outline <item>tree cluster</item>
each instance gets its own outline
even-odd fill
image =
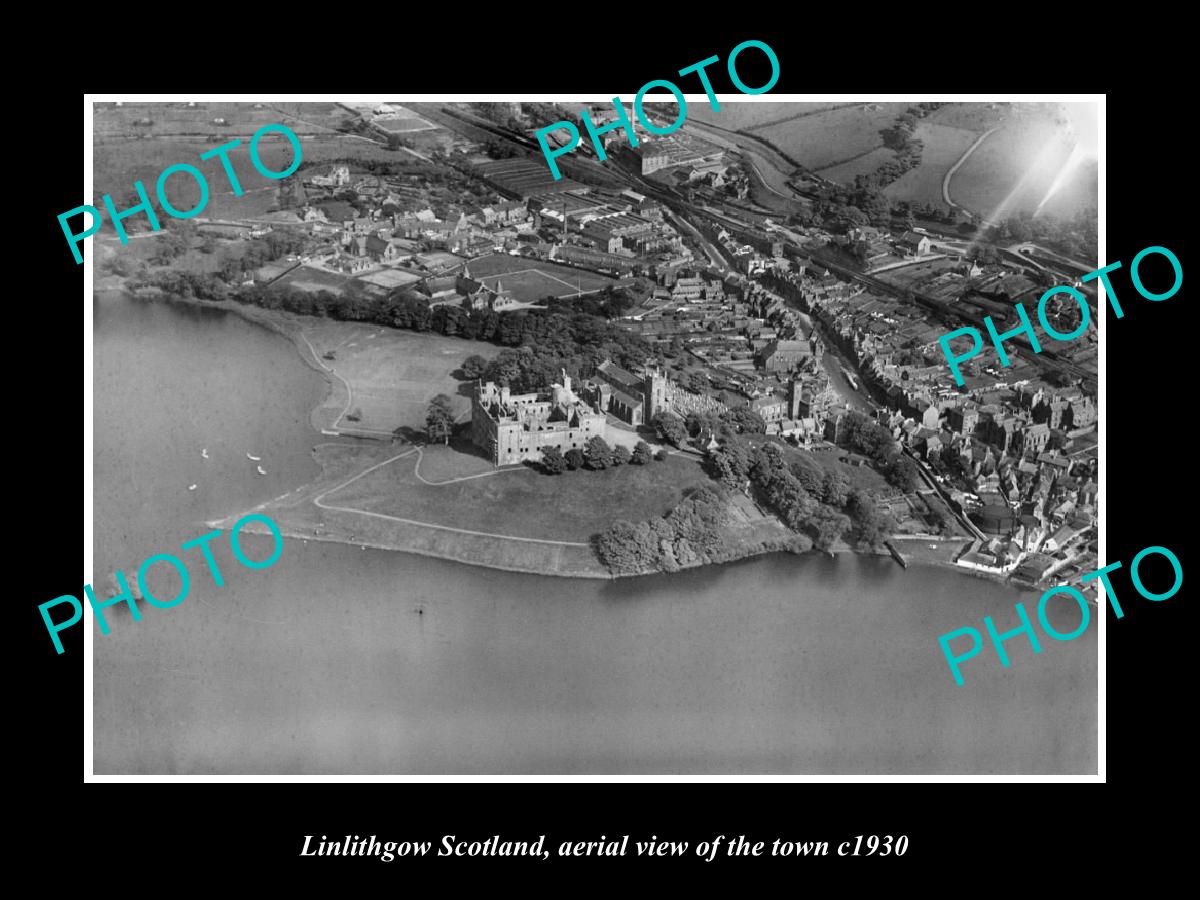
[[[560,298],[549,298],[547,302],[550,309],[558,311],[583,313],[607,319],[617,318],[623,315],[638,302],[627,290],[609,285],[599,292],[578,297]]]
[[[842,472],[826,470],[800,456],[789,463],[783,445],[769,441],[756,447],[736,438],[726,441],[706,457],[704,466],[707,473],[726,487],[739,490],[748,487],[762,504],[769,508],[790,528],[809,537],[818,549],[828,550],[844,539],[862,548],[874,548],[888,535],[891,525],[878,511],[872,497],[865,491],[853,488],[848,477]]]
[[[888,430],[860,413],[850,412],[843,424],[840,440],[844,445],[871,458],[892,485],[905,492],[916,490],[921,484],[919,466],[896,447],[896,442]]]
[[[426,433],[429,442],[440,441],[447,445],[453,433],[454,423],[454,415],[452,407],[452,400],[448,395],[438,394],[431,401],[427,409],[426,424]]]
[[[542,450],[541,469],[548,474],[557,475],[569,470],[588,469],[597,471],[628,464],[645,465],[653,459],[653,453],[649,445],[642,441],[638,442],[633,451],[622,445],[611,446],[601,437],[597,435],[591,438],[582,449],[573,448],[564,453],[553,445]]]
[[[694,491],[665,516],[636,523],[620,520],[593,538],[593,545],[599,558],[612,572],[620,574],[637,574],[657,571],[672,572],[684,567],[712,561],[723,549],[723,528],[730,520],[726,497],[717,489],[701,488]]]

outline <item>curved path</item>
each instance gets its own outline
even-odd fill
[[[369,516],[416,526],[461,534],[538,544],[577,547],[589,547],[589,543],[539,539],[469,530],[403,518],[350,507],[340,507],[322,502],[325,496],[350,484],[373,471],[415,452],[418,456],[414,469],[419,464],[422,453],[421,447],[414,447],[404,452],[396,455],[368,468],[347,480],[315,496],[312,502],[320,508],[329,510]],[[483,473],[485,476],[498,473]]]
[[[317,364],[323,370],[336,378],[345,385],[347,393],[347,402],[341,413],[335,418],[332,424],[332,430],[322,430],[323,433],[341,434],[346,433],[353,435],[363,433],[383,435],[394,437],[394,432],[389,432],[368,428],[359,428],[347,429],[344,433],[340,426],[343,418],[350,409],[353,402],[353,395],[350,383],[336,372],[333,368],[326,365],[319,356],[304,333],[300,330],[299,335],[303,340]]]
[[[943,179],[942,188],[943,199],[946,204],[953,209],[965,209],[951,199],[949,190],[950,182],[953,176],[972,154],[990,135],[1002,126],[998,125],[987,130],[969,146],[951,168],[947,172]]]

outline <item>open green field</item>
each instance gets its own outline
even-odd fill
[[[480,529],[458,529],[420,520],[407,521],[351,510],[334,509],[337,505],[331,497],[321,501],[332,505],[321,507],[313,499],[370,468],[403,453],[412,454],[385,465],[378,471],[391,472],[393,466],[406,467],[411,474],[416,456],[412,447],[392,446],[371,441],[352,444],[326,443],[314,447],[314,454],[323,471],[317,483],[309,485],[266,504],[264,510],[289,537],[335,541],[398,550],[504,569],[565,576],[608,577],[588,543],[520,540],[496,534],[482,534]],[[230,517],[223,526],[231,526],[237,517]]]
[[[388,150],[376,141],[354,135],[340,134],[332,128],[350,114],[333,103],[269,103],[256,110],[253,103],[200,103],[189,109],[184,103],[130,104],[117,108],[105,103],[94,111],[94,190],[96,199],[109,192],[120,209],[125,207],[135,181],[140,180],[153,200],[157,178],[164,169],[179,162],[193,165],[204,174],[210,193],[208,205],[200,215],[207,218],[236,219],[260,218],[278,206],[278,182],[261,176],[250,159],[248,145],[251,134],[264,124],[284,123],[299,136],[304,161],[312,163],[341,159],[358,159],[424,165],[406,152]],[[293,159],[290,143],[282,134],[270,133],[257,145],[264,165],[277,172],[286,168]],[[176,173],[167,182],[168,197],[174,206],[185,211],[194,207],[201,190],[187,173]],[[236,138],[243,143],[227,155],[245,194],[235,197],[219,159],[199,160],[200,153]],[[155,124],[141,127],[132,123],[147,117]],[[229,125],[213,125],[214,118],[225,118]]]
[[[584,542],[619,518],[636,521],[664,514],[680,502],[685,488],[710,482],[693,459],[674,456],[642,466],[626,465],[599,471],[579,470],[552,477],[526,467],[507,469],[451,483],[434,484],[414,455],[400,458],[323,497],[327,505],[360,509],[392,516],[482,532],[552,540]],[[451,448],[432,446],[423,449],[422,456],[462,454]]]
[[[98,201],[107,192],[118,209],[127,208],[134,193],[134,182],[139,180],[161,216],[165,216],[156,198],[156,184],[159,173],[178,162],[193,165],[204,174],[209,189],[209,200],[200,217],[215,219],[243,219],[260,217],[278,206],[278,182],[264,177],[254,167],[245,143],[227,155],[244,193],[236,197],[219,159],[199,160],[199,154],[222,142],[198,138],[97,140],[93,153],[94,195]],[[200,198],[200,189],[195,180],[184,172],[172,174],[166,184],[166,193],[173,207],[185,211],[194,208]],[[282,135],[273,134],[260,141],[259,149],[264,165],[277,171],[284,169],[292,159],[291,147]],[[307,156],[306,138],[301,137],[301,147]]]
[[[689,102],[688,117],[698,121],[731,130],[754,130],[847,104],[836,102],[784,102],[776,101],[756,102],[745,100],[722,102],[720,111],[714,111],[708,102]]]
[[[926,119],[919,122],[914,136],[923,142],[921,164],[903,175],[884,189],[884,194],[894,201],[906,201],[923,204],[931,203],[941,209],[946,209],[942,194],[942,185],[945,175],[972,143],[978,138],[978,134],[971,130],[939,124]]]
[[[334,372],[337,388],[313,416],[324,427],[391,433],[401,425],[422,431],[429,401],[440,392],[453,398],[453,408],[460,419],[469,416],[470,397],[459,392],[463,383],[450,375],[473,353],[489,359],[499,354],[500,348],[490,344],[431,334],[420,334],[373,325],[306,318],[302,334],[314,349],[321,363]],[[361,421],[348,421],[343,414],[361,410]],[[323,359],[327,350],[335,354],[334,360]]]
[[[833,167],[856,158],[883,145],[880,131],[892,124],[898,114],[904,111],[910,104],[904,103],[869,103],[831,109],[793,119],[768,127],[755,129],[754,133],[765,138],[806,167],[817,170]]]
[[[204,137],[214,133],[227,134],[226,141],[236,137],[247,138],[266,124],[283,124],[299,135],[330,130],[349,114],[332,103],[226,102],[198,102],[190,108],[185,101],[165,103],[126,103],[119,107],[108,104],[97,104],[94,110],[94,130],[96,136],[127,136],[136,134],[167,135],[194,135]],[[151,125],[136,124],[143,119],[150,119]],[[215,124],[214,119],[224,119],[226,124]]]
[[[972,154],[951,180],[950,191],[953,200],[986,217],[1004,218],[1019,211],[1036,210],[1070,155],[1074,141],[1072,127],[1047,104],[1028,104],[1018,110]],[[1044,212],[1068,217],[1081,209],[1095,208],[1097,204],[1097,166],[1093,158],[1074,170],[1045,205]]]
[[[852,184],[857,175],[869,175],[878,169],[881,165],[894,159],[895,155],[893,151],[885,147],[880,146],[858,157],[829,168],[821,169],[818,174],[833,181],[848,184]]]
[[[946,104],[929,114],[925,120],[933,124],[972,131],[977,135],[1002,122],[1011,114],[1010,103],[1001,103],[954,102]]]

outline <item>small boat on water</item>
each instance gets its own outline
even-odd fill
[[[197,489],[198,485],[196,484],[190,484],[188,488],[189,491],[193,491]]]
[[[248,459],[255,461],[261,461],[262,457],[251,455],[248,451],[246,455]]]
[[[256,466],[257,473],[260,475],[266,475],[267,473],[265,469],[260,465],[260,466]]]
[[[203,448],[201,452],[201,456],[205,459],[209,459],[209,455],[207,449],[208,448]]]

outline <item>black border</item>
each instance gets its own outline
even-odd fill
[[[78,394],[64,338],[52,336],[60,316],[42,312],[78,302],[81,271],[67,252],[55,216],[78,203],[79,91],[63,88],[36,154],[41,178],[29,181],[32,239],[16,243],[36,250],[25,304],[32,320],[20,343],[17,379],[30,386],[33,429],[13,424],[34,470],[52,475],[14,515],[23,538],[40,538],[33,565],[18,565],[28,642],[20,680],[19,771],[34,774],[42,799],[23,827],[61,831],[67,820],[89,864],[117,857],[124,840],[167,839],[161,848],[138,854],[139,865],[185,867],[200,880],[226,882],[232,872],[302,873],[309,885],[336,874],[393,879],[411,864],[297,856],[305,833],[375,835],[391,839],[547,835],[549,841],[651,833],[694,842],[718,834],[829,840],[861,834],[908,834],[912,847],[904,860],[872,861],[866,868],[887,878],[916,868],[942,878],[960,871],[1016,875],[1026,854],[1083,860],[1088,849],[1120,832],[1128,850],[1139,845],[1137,822],[1105,823],[1098,801],[1047,795],[1052,786],[1021,787],[1025,797],[938,792],[937,798],[895,797],[896,787],[856,787],[853,800],[843,788],[742,785],[735,790],[714,785],[624,785],[518,784],[289,785],[201,788],[98,786],[94,790],[121,791],[120,799],[81,793],[82,630],[65,633],[66,654],[58,657],[47,640],[36,604],[79,588],[60,518],[78,499],[79,446],[69,439],[76,422],[63,420]],[[779,31],[739,23],[729,10],[698,39],[676,39],[629,21],[562,38],[480,36],[429,49],[427,60],[366,67],[362,89],[372,92],[430,77],[429,91],[601,91],[630,96],[640,84],[754,37],[771,43],[781,61],[781,78],[773,93],[816,91],[927,93],[932,85],[960,85],[965,92],[1112,89],[1107,102],[1107,261],[1128,261],[1145,245],[1169,246],[1188,269],[1183,236],[1190,180],[1184,138],[1171,133],[1187,99],[1163,90],[1162,62],[1118,71],[1098,49],[1104,72],[1091,71],[1069,51],[1040,53],[1035,35],[974,34],[977,56],[968,61],[963,47],[938,49],[935,33],[915,47],[898,34],[886,49],[818,23]],[[1126,316],[1107,316],[1106,461],[1106,533],[1109,559],[1126,561],[1151,543],[1170,547],[1190,572],[1183,517],[1191,474],[1185,439],[1190,414],[1185,292],[1159,304],[1143,301],[1116,280]],[[1157,605],[1135,597],[1124,572],[1113,578],[1127,614],[1120,621],[1108,612],[1108,778],[1115,783],[1143,785],[1182,767],[1184,641],[1188,640],[1185,591]],[[830,860],[727,859],[720,867],[634,859],[553,861],[475,859],[420,861],[429,875],[481,867],[525,877],[539,870],[567,876],[633,866],[670,875],[702,873],[706,884],[761,871],[764,862],[779,871],[864,874],[863,865],[830,867]],[[287,91],[326,91],[352,73],[358,52],[349,45],[325,57],[313,75],[277,85]],[[252,61],[220,88],[208,79],[153,83],[155,91],[237,91],[265,71]],[[99,77],[89,88],[114,91],[149,82],[135,67],[120,79]],[[1041,64],[1053,73],[1029,68],[1028,86],[1013,86],[1014,71]],[[1088,44],[1076,29],[1066,41]]]

